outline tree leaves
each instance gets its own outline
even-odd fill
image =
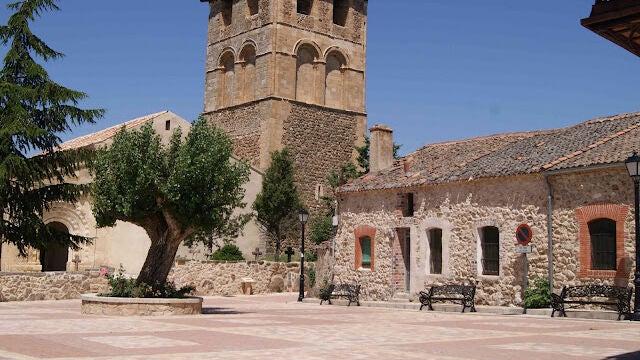
[[[47,228],[41,218],[52,202],[63,201],[74,202],[84,194],[85,186],[64,183],[75,176],[75,172],[90,158],[91,152],[85,149],[61,151],[57,148],[61,141],[58,134],[72,130],[70,126],[92,123],[105,113],[102,109],[84,110],[77,107],[78,103],[88,96],[84,93],[66,88],[50,80],[45,68],[36,62],[35,57],[46,61],[61,58],[62,54],[52,49],[30,30],[29,23],[46,11],[59,9],[54,0],[25,0],[9,4],[8,8],[15,11],[6,25],[0,26],[0,43],[8,47],[0,74],[0,205],[3,215],[0,219],[0,236],[4,241],[16,245],[21,254],[25,255],[27,247],[44,248],[50,241],[75,248],[88,239]],[[39,152],[36,156],[28,157],[31,152]]]
[[[195,233],[236,234],[248,220],[245,216],[233,216],[234,208],[245,206],[242,202],[244,191],[242,185],[249,180],[249,168],[246,163],[231,160],[232,145],[230,139],[219,129],[208,124],[201,118],[193,123],[189,133],[183,141],[179,129],[173,135],[168,146],[163,146],[159,137],[153,129],[151,122],[146,123],[141,129],[129,131],[123,128],[116,134],[110,147],[99,152],[91,166],[94,181],[92,185],[93,211],[99,227],[113,226],[117,220],[134,223],[144,228],[151,239],[151,247],[158,253],[148,255],[138,280],[153,283],[164,283],[172,262],[179,243]]]

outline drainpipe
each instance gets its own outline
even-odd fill
[[[553,284],[554,267],[553,264],[553,222],[552,218],[553,200],[552,186],[549,180],[549,174],[543,174],[545,181],[547,185],[547,218],[548,240],[548,268],[549,286],[552,294],[554,289]]]

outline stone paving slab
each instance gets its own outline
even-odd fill
[[[203,314],[193,316],[119,317],[80,314],[80,300],[0,303],[0,359],[65,359],[70,360],[93,359],[118,359],[131,360],[154,359],[312,359],[434,359],[438,360],[481,359],[640,359],[640,323],[625,321],[590,320],[528,315],[505,315],[486,313],[420,312],[415,309],[321,305],[316,302],[297,302],[297,294],[275,294],[262,296],[204,297]]]

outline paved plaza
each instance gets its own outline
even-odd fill
[[[640,359],[640,324],[627,321],[610,321],[555,318],[527,315],[466,314],[366,307],[327,305],[309,302],[297,303],[297,294],[277,294],[262,296],[205,297],[203,314],[196,316],[136,317],[112,317],[80,314],[80,300],[0,303],[0,359],[313,359],[604,359]]]

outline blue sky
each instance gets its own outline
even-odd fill
[[[403,145],[402,154],[428,143],[506,132],[562,127],[597,117],[640,110],[640,61],[633,55],[580,26],[579,20],[589,15],[593,0],[539,0],[533,1],[479,0],[376,0],[369,3],[368,20],[367,96],[368,125],[385,124],[393,128],[396,142]],[[139,116],[167,109],[189,120],[194,120],[203,108],[203,95],[208,5],[197,0],[121,0],[101,1],[61,0],[61,12],[47,13],[33,24],[33,31],[55,49],[66,54],[64,59],[46,65],[52,78],[65,86],[88,93],[90,99],[81,106],[107,108],[107,115],[95,125],[78,128],[62,137],[67,139],[105,128]],[[0,10],[0,21],[5,24],[10,12],[3,6]]]

